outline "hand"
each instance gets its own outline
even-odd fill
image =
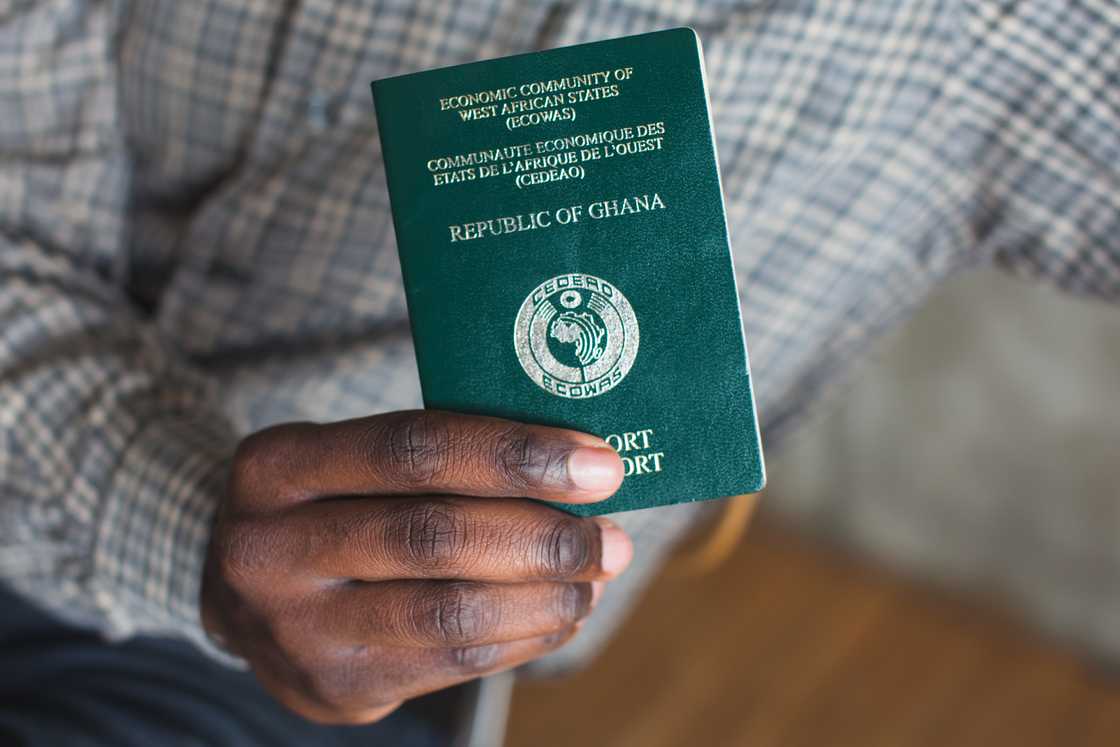
[[[616,453],[602,440],[585,434],[482,417],[416,410],[325,425],[298,423],[272,427],[246,438],[235,455],[227,496],[214,525],[202,587],[202,618],[208,633],[249,662],[262,684],[285,705],[310,719],[334,723],[363,723],[381,719],[406,699],[530,661],[564,644],[590,610],[604,582],[624,570],[633,552],[628,536],[608,519],[580,519],[522,497],[579,504],[608,498],[621,484],[624,469]]]

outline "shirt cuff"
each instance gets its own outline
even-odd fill
[[[108,623],[108,634],[115,639],[145,634],[182,637],[227,665],[244,667],[243,661],[223,651],[205,633],[200,618],[200,592],[203,570],[214,517],[224,494],[230,460],[237,440],[226,423],[179,415],[145,422],[137,431],[116,466],[103,507],[95,539],[92,584],[94,603]]]

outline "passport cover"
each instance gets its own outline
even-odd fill
[[[389,194],[425,406],[577,429],[604,437],[623,457],[627,478],[613,499],[593,505],[555,507],[583,516],[757,492],[765,483],[764,468],[712,130],[700,41],[692,29],[681,28],[397,76],[372,83]]]

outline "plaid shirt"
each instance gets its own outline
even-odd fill
[[[903,319],[949,274],[990,262],[1088,295],[1120,297],[1120,7],[1108,0],[800,0],[617,0],[606,2],[236,0],[0,0],[0,578],[49,607],[115,635],[168,632],[203,642],[197,613],[200,570],[227,460],[239,435],[281,420],[342,418],[416,405],[418,391],[368,83],[371,79],[436,66],[686,24],[704,39],[719,150],[761,413],[770,444],[871,340]],[[581,638],[596,646],[699,508],[685,507],[621,517],[637,538],[638,560]]]

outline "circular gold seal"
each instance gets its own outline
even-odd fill
[[[551,278],[538,285],[524,300],[517,315],[514,330],[515,351],[522,367],[533,382],[552,395],[574,399],[584,399],[597,396],[616,387],[628,374],[635,360],[639,345],[639,327],[633,308],[620,290],[606,280],[582,273],[570,273]]]

